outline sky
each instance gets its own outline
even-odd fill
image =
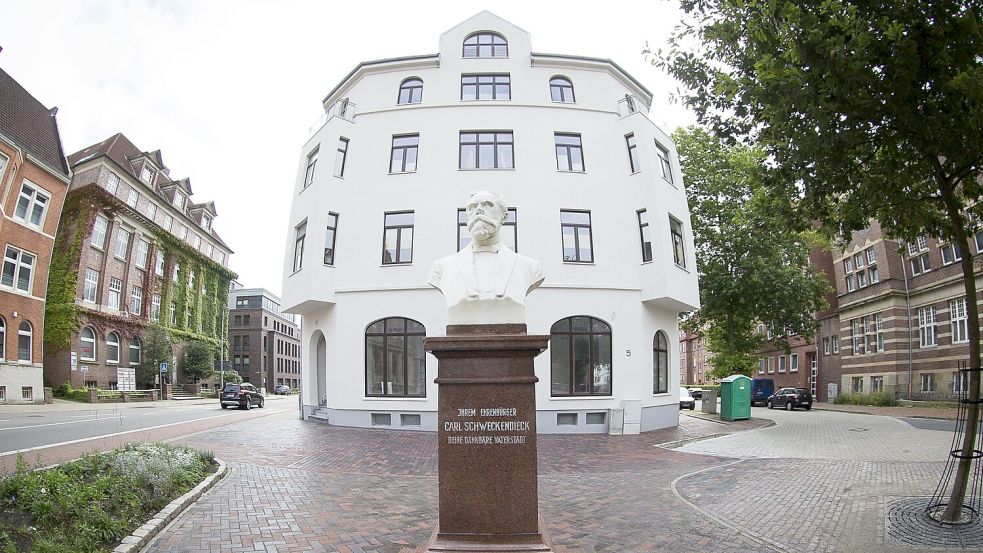
[[[563,3],[502,0],[487,4],[464,1],[389,1],[115,0],[3,0],[0,5],[0,66],[47,107],[58,106],[58,122],[66,155],[121,132],[145,152],[160,149],[172,178],[190,177],[196,204],[214,200],[218,213],[213,227],[235,252],[229,263],[245,287],[264,287],[280,295],[289,211],[301,149],[322,110],[321,99],[360,61],[437,52],[439,35],[485,8],[531,33],[533,51],[611,58],[654,93],[651,119],[669,132],[696,119],[670,97],[678,85],[640,55],[647,42],[655,49],[663,45],[680,18],[676,0],[607,3],[572,0]]]

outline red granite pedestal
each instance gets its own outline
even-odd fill
[[[437,527],[428,545],[420,551],[445,553],[462,552],[552,552],[544,525],[538,514],[538,497],[535,388],[534,358],[546,349],[550,336],[527,335],[525,324],[504,325],[455,325],[447,327],[447,337],[427,337],[424,347],[438,358],[438,451],[439,517]]]

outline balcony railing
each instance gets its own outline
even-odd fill
[[[308,137],[312,136],[332,117],[338,117],[350,122],[354,122],[354,117],[357,112],[357,105],[346,97],[334,103],[326,112],[320,115],[308,129]]]
[[[646,113],[649,109],[640,99],[633,95],[627,94],[618,101],[618,112],[621,117],[626,117],[635,113]]]

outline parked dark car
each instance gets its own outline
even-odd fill
[[[753,406],[758,403],[762,404],[766,404],[769,397],[773,395],[775,388],[773,379],[765,378],[757,378],[752,379],[751,404]]]
[[[688,388],[689,392],[693,399],[698,399],[702,400],[703,390],[700,388]]]
[[[227,383],[222,391],[220,399],[222,409],[226,409],[230,406],[236,406],[242,409],[250,410],[254,405],[263,408],[265,403],[265,398],[256,387],[249,383],[244,382],[240,384]]]
[[[281,395],[289,395],[291,392],[291,388],[286,385],[277,385],[274,389],[274,394]]]
[[[694,410],[695,408],[695,402],[694,398],[690,395],[690,391],[686,388],[681,388],[680,393],[679,408],[682,409],[687,408],[685,409]]]
[[[804,407],[807,411],[811,409],[813,401],[810,391],[804,388],[783,388],[768,398],[766,403],[769,409],[777,407],[783,407],[790,411],[798,407]]]

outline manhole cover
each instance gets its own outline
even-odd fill
[[[904,498],[893,501],[887,507],[887,517],[886,532],[889,540],[895,543],[919,547],[974,548],[983,547],[983,519],[978,517],[970,523],[959,525],[943,525],[931,518],[925,510],[931,498],[922,497],[920,498]]]

